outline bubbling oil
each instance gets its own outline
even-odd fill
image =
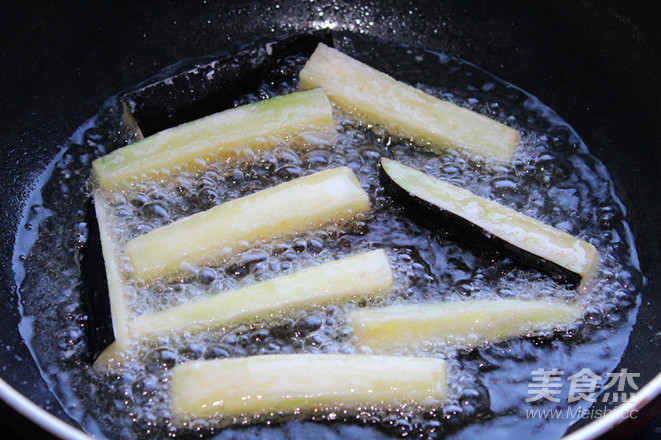
[[[284,139],[272,149],[225,161],[210,161],[199,174],[176,169],[167,181],[135,184],[123,191],[106,194],[117,241],[122,244],[138,236],[192,214],[289,180],[341,165],[351,168],[370,198],[371,212],[345,225],[328,225],[302,233],[259,243],[234,256],[204,264],[186,264],[176,278],[147,284],[132,277],[130,261],[122,254],[130,308],[133,317],[264,280],[363,251],[384,248],[391,262],[396,283],[392,293],[378,301],[369,298],[337,304],[322,304],[249,322],[228,323],[220,328],[166,335],[142,341],[122,366],[100,373],[91,369],[84,329],[89,320],[82,307],[81,256],[89,227],[84,218],[89,194],[86,184],[92,160],[133,140],[133,136],[122,124],[118,100],[110,99],[89,126],[74,138],[42,190],[43,201],[29,209],[26,224],[39,229],[33,247],[23,257],[25,273],[21,293],[26,325],[32,321],[30,347],[49,385],[71,416],[94,435],[124,438],[199,437],[272,434],[295,437],[301,429],[317,429],[332,437],[411,437],[433,438],[469,432],[512,417],[521,423],[515,429],[534,428],[523,420],[527,408],[525,384],[534,368],[558,368],[575,374],[588,357],[592,371],[602,375],[612,370],[621,356],[635,311],[640,276],[623,206],[615,196],[606,170],[565,122],[530,95],[493,77],[471,64],[436,53],[344,36],[340,43],[344,50],[440,98],[462,105],[520,130],[523,138],[511,162],[503,163],[449,149],[440,154],[427,152],[408,140],[389,137],[387,128],[365,124],[358,115],[334,112],[339,135],[334,142],[293,149]],[[168,381],[172,367],[188,360],[294,353],[362,353],[345,318],[355,307],[433,301],[458,301],[467,298],[553,298],[578,302],[585,310],[584,321],[574,327],[471,349],[423,344],[415,356],[436,356],[449,362],[449,400],[439,409],[409,404],[367,406],[355,409],[335,408],[304,414],[265,413],[228,417],[175,420],[170,410]],[[378,181],[377,166],[380,156],[389,157],[504,204],[594,244],[602,256],[597,274],[585,288],[577,291],[557,284],[552,277],[517,265],[497,255],[467,248],[439,233],[412,222],[386,196]],[[284,62],[291,79],[281,83],[264,83],[256,94],[246,95],[237,101],[239,105],[297,90],[296,73],[307,60],[293,56]],[[549,420],[538,430],[542,437],[562,433],[569,421]]]

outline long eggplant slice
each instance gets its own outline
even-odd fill
[[[306,137],[300,135],[309,132],[334,133],[335,128],[330,102],[322,90],[318,89],[280,96],[220,112],[158,133],[152,136],[114,151],[94,161],[93,166],[94,175],[101,188],[109,188],[129,182],[146,180],[165,175],[174,167],[201,167],[206,160],[223,158],[243,154],[253,149],[265,149],[284,139],[296,144],[307,143]]]
[[[445,360],[433,358],[414,358],[387,356],[325,354],[291,354],[258,356],[207,361],[195,361],[177,365],[173,370],[171,381],[171,408],[174,416],[205,417],[217,416],[222,418],[245,417],[263,413],[305,413],[332,408],[353,409],[370,405],[381,406],[411,403],[434,407],[446,398],[447,376]]]
[[[512,338],[524,336],[537,332],[553,330],[577,322],[582,316],[583,310],[575,305],[543,300],[528,301],[512,299],[500,300],[471,300],[433,304],[420,304],[398,305],[379,308],[363,308],[350,313],[347,319],[351,323],[359,345],[368,347],[378,352],[408,352],[419,348],[426,344],[456,344],[464,346],[479,346]]]
[[[113,330],[115,341],[114,345],[120,349],[126,346],[129,340],[128,329],[129,312],[126,302],[126,292],[120,267],[119,256],[119,245],[114,237],[108,213],[109,208],[102,194],[97,190],[94,194],[94,202],[97,221],[99,229],[102,251],[105,266]]]
[[[338,167],[293,180],[228,202],[203,212],[185,218],[136,238],[126,244],[125,249],[133,264],[136,276],[148,282],[159,277],[166,277],[177,271],[184,262],[195,264],[203,262],[214,256],[223,258],[246,249],[258,240],[263,241],[278,236],[284,236],[335,221],[346,222],[357,214],[367,212],[370,208],[368,196],[350,169],[346,167]]]
[[[284,313],[298,307],[312,307],[338,301],[343,301],[370,295],[374,297],[384,295],[392,288],[393,280],[389,260],[384,251],[378,250],[356,255],[320,265],[229,292],[220,292],[213,296],[194,301],[160,312],[144,315],[131,322],[130,327],[131,336],[136,339],[149,336],[184,330],[188,331],[225,325],[239,320],[263,318]]]
[[[83,328],[87,341],[87,346],[91,360],[96,359],[100,352],[113,342],[115,338],[111,314],[107,272],[106,272],[98,220],[96,214],[96,209],[93,198],[89,198],[85,212],[88,229],[88,235],[81,251],[82,257],[80,261],[81,284],[82,292],[80,296],[81,307],[87,317],[86,324]]]
[[[259,85],[267,78],[277,82],[283,74],[279,68],[285,58],[299,53],[307,55],[311,54],[320,41],[332,46],[332,36],[329,30],[303,32],[284,39],[272,41],[253,48],[242,51],[232,56],[196,66],[190,70],[168,77],[120,96],[127,115],[132,115],[143,136],[149,136],[159,131],[232,107],[235,100],[245,93],[255,93]]]
[[[300,82],[303,88],[322,87],[334,103],[346,110],[364,118],[369,122],[384,126],[391,134],[415,140],[418,144],[436,150],[446,147],[458,147],[498,159],[509,159],[519,139],[518,131],[479,114],[429,95],[414,87],[407,85],[344,54],[337,50],[320,43],[300,74]]]
[[[594,273],[599,260],[599,254],[593,245],[498,203],[475,195],[471,192],[442,181],[393,160],[382,158],[380,164],[380,179],[388,194],[412,216],[426,225],[443,228],[454,235],[457,239],[481,248],[499,251],[503,255],[521,263],[556,275],[558,280],[575,285],[586,282]]]

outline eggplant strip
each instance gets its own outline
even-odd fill
[[[391,134],[412,140],[435,151],[448,147],[457,147],[503,160],[509,159],[519,139],[518,131],[472,111],[439,99],[401,82],[337,50],[320,43],[300,74],[300,82],[303,88],[322,87],[333,102],[345,110],[363,117],[369,122],[384,126]]]
[[[312,132],[316,133],[335,134],[331,103],[321,89],[283,95],[221,112],[159,132],[147,138],[121,148],[95,160],[93,164],[94,176],[101,188],[110,189],[141,181],[165,178],[174,167],[194,169],[203,168],[207,161],[251,153],[253,149],[269,149],[280,141],[287,140],[292,144],[300,145],[312,143],[306,133]]]
[[[378,406],[410,402],[433,407],[437,406],[446,397],[447,377],[445,360],[431,358],[412,358],[387,356],[322,354],[292,354],[288,355],[272,355],[190,362],[178,365],[173,369],[171,381],[171,405],[174,416],[207,417],[239,417],[268,412],[278,413],[311,412],[319,409],[339,407],[349,409],[373,405]]]
[[[120,349],[126,346],[129,340],[128,327],[129,310],[126,301],[126,290],[120,268],[119,255],[119,246],[114,237],[108,211],[110,210],[102,194],[97,190],[94,194],[94,204],[100,235],[102,251],[105,266],[110,304],[110,310],[112,318],[113,331],[115,339],[114,346]]]
[[[446,230],[454,235],[457,239],[479,247],[498,251],[505,256],[524,264],[557,275],[559,279],[569,284],[585,284],[595,272],[599,259],[599,254],[593,245],[498,203],[478,196],[466,190],[437,179],[393,160],[381,158],[380,179],[388,194],[412,216],[423,223]]]
[[[148,282],[157,278],[167,277],[178,271],[182,263],[199,264],[214,258],[223,258],[248,248],[255,242],[291,234],[332,222],[344,222],[370,209],[369,198],[351,170],[346,167],[338,167],[303,177],[233,200],[200,213],[185,218],[136,238],[126,244],[125,249],[135,269],[135,276]]]
[[[544,300],[535,300],[502,299],[498,300],[471,300],[430,304],[419,304],[397,305],[379,308],[363,308],[351,312],[347,318],[353,328],[359,346],[365,346],[378,352],[408,352],[417,350],[424,344],[479,346],[512,338],[529,335],[536,332],[552,330],[575,323],[581,319],[583,312],[582,308],[576,305]]]
[[[294,273],[226,292],[220,292],[212,296],[189,302],[160,312],[142,315],[130,323],[130,336],[135,339],[178,331],[191,331],[221,326],[247,319],[262,319],[302,307],[316,307],[333,302],[338,302],[367,296],[378,297],[383,296],[391,290],[393,283],[390,261],[382,249],[355,255],[301,270]]]

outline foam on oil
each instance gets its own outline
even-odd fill
[[[85,292],[81,285],[81,252],[86,240],[87,181],[92,159],[132,141],[132,135],[122,125],[119,104],[111,99],[93,122],[55,162],[54,171],[42,190],[42,201],[33,207],[38,232],[34,243],[21,251],[21,296],[26,322],[32,323],[31,348],[47,382],[69,413],[93,434],[124,438],[205,437],[219,433],[295,433],[301,417],[322,423],[314,428],[339,433],[349,425],[352,435],[437,437],[450,433],[460,433],[513,417],[520,431],[553,437],[565,430],[568,421],[547,421],[541,429],[524,422],[526,390],[531,371],[539,367],[562,369],[574,374],[587,362],[594,373],[603,374],[615,368],[624,347],[634,313],[640,276],[623,206],[614,195],[608,174],[568,125],[531,96],[465,62],[431,52],[346,37],[340,42],[343,50],[438,97],[472,109],[521,130],[523,139],[512,162],[505,164],[450,149],[439,155],[426,152],[406,141],[389,137],[386,129],[361,123],[356,117],[336,112],[338,140],[303,149],[294,149],[284,140],[273,149],[229,161],[211,162],[197,175],[178,169],[167,182],[135,184],[122,193],[107,194],[117,240],[122,243],[181,218],[296,177],[343,165],[351,168],[370,197],[372,212],[345,225],[332,225],[281,239],[260,243],[226,260],[218,259],[207,265],[186,264],[175,280],[146,284],[131,277],[131,263],[124,257],[131,309],[135,316],[169,307],[198,297],[227,290],[370,249],[384,248],[392,263],[397,287],[379,303],[367,299],[341,304],[321,305],[256,322],[230,323],[216,330],[162,336],[142,343],[121,367],[103,374],[91,370],[84,328],[89,321],[81,305]],[[453,347],[425,346],[415,355],[446,358],[450,372],[450,398],[442,408],[420,408],[416,405],[368,406],[358,409],[331,408],[314,414],[247,414],[243,417],[174,421],[169,410],[168,380],[171,367],[187,360],[283,353],[360,353],[344,316],[356,307],[404,302],[455,301],[465,298],[549,297],[577,301],[586,309],[584,322],[573,328],[469,350]],[[514,208],[594,244],[601,254],[599,273],[586,289],[576,291],[557,285],[551,277],[475,249],[467,249],[439,233],[414,224],[386,197],[378,182],[377,165],[380,156],[389,157]],[[237,105],[296,90],[295,73],[306,60],[292,56],[284,68],[293,71],[290,82],[263,85],[257,95],[246,95]],[[50,216],[36,215],[46,208]]]

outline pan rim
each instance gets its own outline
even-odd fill
[[[612,410],[609,414],[590,423],[576,431],[563,437],[562,440],[587,440],[600,438],[602,436],[611,433],[615,427],[629,423],[636,418],[631,414],[637,414],[644,408],[648,407],[653,401],[661,396],[661,371],[639,391],[629,399]]]
[[[44,409],[18,391],[7,383],[4,379],[0,378],[0,397],[3,401],[20,414],[38,426],[44,429],[49,433],[59,438],[77,440],[91,440],[92,437],[70,424],[62,420]]]

